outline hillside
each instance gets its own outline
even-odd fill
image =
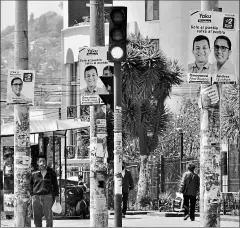
[[[61,81],[61,30],[63,27],[63,17],[54,12],[50,11],[35,19],[33,14],[31,14],[28,25],[29,51],[29,69],[36,71],[35,92],[35,106],[46,105],[45,102],[50,101],[61,101],[60,85]],[[8,69],[12,69],[14,64],[14,26],[9,26],[1,32],[1,111],[1,115],[4,110],[5,105],[2,102],[5,101],[6,97],[7,73]],[[44,84],[51,84],[52,86],[48,86],[45,88]]]

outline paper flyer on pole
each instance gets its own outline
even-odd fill
[[[237,41],[238,19],[238,15],[234,13],[229,13],[214,11],[190,11],[188,43],[188,59],[187,74],[189,83],[203,83],[207,84],[218,83],[236,83],[236,73]]]
[[[104,47],[83,47],[79,49],[79,63],[80,85],[80,105],[90,105],[103,104],[98,94],[108,94],[107,90],[105,86],[100,79],[99,76],[113,76],[113,63],[108,62],[107,55],[108,47],[102,46]]]
[[[25,104],[34,105],[34,91],[35,75],[35,71],[29,70],[19,70],[12,69],[8,70],[7,93],[7,103],[10,104]]]

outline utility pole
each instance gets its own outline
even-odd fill
[[[122,170],[122,103],[121,105],[122,99],[122,81],[121,66],[121,62],[114,62],[114,188],[115,192],[114,201],[114,226],[117,227],[122,227],[122,207],[121,209],[122,201],[122,174],[121,176]]]
[[[108,214],[107,191],[106,185],[107,171],[107,161],[100,155],[99,146],[98,144],[102,143],[102,140],[97,137],[96,130],[96,123],[97,117],[100,112],[102,108],[106,110],[106,105],[98,105],[94,106],[90,106],[90,227],[108,227]],[[104,16],[104,0],[90,0],[90,46],[105,46]],[[102,147],[106,150],[108,147]],[[105,121],[106,119],[106,111],[105,113]]]
[[[14,107],[14,123],[15,127],[14,134],[14,197],[14,213],[15,227],[31,227],[31,200],[29,188],[30,184],[31,168],[31,161],[30,140],[29,117],[29,105],[15,104]],[[14,57],[14,69],[23,70],[28,70],[28,0],[22,0],[20,1],[15,1],[15,30]]]
[[[220,171],[219,167],[220,155],[220,113],[219,102],[214,106],[209,105],[206,96],[202,93],[200,94],[202,103],[201,111],[200,134],[200,203],[201,227],[220,227],[220,207],[221,203],[220,192],[221,190],[220,185]],[[218,0],[201,0],[201,11],[219,11],[218,4]],[[213,128],[217,129],[218,135],[214,137],[212,133],[213,133]],[[201,85],[201,91],[209,86],[207,85]]]

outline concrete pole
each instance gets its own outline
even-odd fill
[[[30,194],[29,187],[31,172],[31,159],[30,140],[29,117],[29,105],[14,105],[14,123],[15,127],[14,136],[14,201],[14,213],[15,227],[31,227],[31,199]],[[28,70],[28,0],[23,0],[21,1],[15,1],[15,30],[14,57],[14,69]]]
[[[98,105],[96,106],[90,106],[90,227],[108,227],[108,210],[106,181],[107,177],[107,161],[105,155],[107,155],[107,151],[106,143],[104,146],[104,141],[106,142],[106,137],[103,139],[98,138],[96,133],[96,121],[98,118],[98,114],[105,109],[105,121],[106,119],[106,105]],[[105,46],[104,16],[104,0],[90,0],[90,46]]]
[[[221,188],[220,187],[220,114],[219,103],[214,106],[210,106],[206,98],[208,98],[201,95],[202,105],[201,111],[200,134],[200,213],[201,217],[200,224],[201,227],[220,227],[220,204],[221,200],[220,195]],[[218,11],[218,0],[201,0],[201,11]],[[218,134],[215,138],[212,133],[214,128],[218,130]],[[207,85],[202,85],[201,90],[209,86]]]

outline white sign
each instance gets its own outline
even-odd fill
[[[97,127],[106,127],[106,119],[96,119],[96,123]]]
[[[218,83],[232,83],[236,82],[236,69],[237,41],[238,19],[238,15],[234,13],[226,13],[214,11],[190,11],[190,17],[188,47],[188,83],[203,83],[207,84]]]
[[[99,78],[99,76],[113,76],[113,63],[108,62],[107,55],[108,47],[83,47],[79,49],[79,58],[80,80],[80,101],[81,105],[89,105],[102,104],[102,102],[98,95],[99,94],[108,94],[107,90],[105,86]]]
[[[7,103],[12,104],[25,104],[34,105],[34,89],[35,75],[35,71],[27,70],[15,70],[13,69],[8,71],[7,93]]]
[[[211,100],[211,104],[216,104],[219,100],[219,95],[218,90],[216,84],[213,85],[206,88],[202,89],[201,93],[207,94],[208,96]]]

